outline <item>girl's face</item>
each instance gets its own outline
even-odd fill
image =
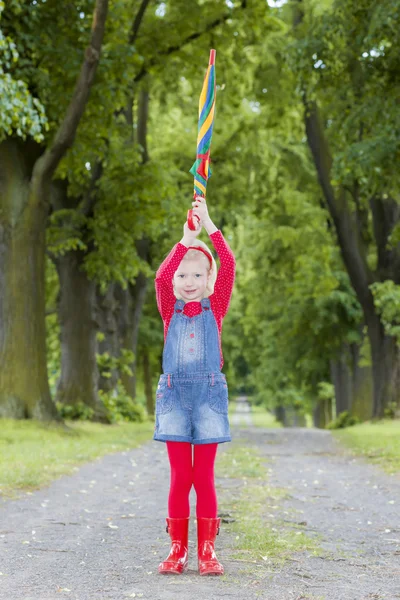
[[[207,258],[200,257],[198,258],[183,259],[174,275],[173,284],[175,292],[181,296],[185,302],[194,301],[201,301],[204,297],[206,290],[209,275],[209,271],[206,266],[207,262]]]

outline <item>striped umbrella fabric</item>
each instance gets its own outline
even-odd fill
[[[190,170],[194,177],[194,196],[200,196],[205,197],[207,181],[211,174],[210,165],[210,148],[213,129],[215,109],[216,91],[215,61],[216,51],[211,48],[208,68],[205,77],[199,101],[199,115],[196,160]]]

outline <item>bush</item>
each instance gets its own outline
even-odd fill
[[[147,413],[143,405],[136,402],[127,394],[121,381],[119,379],[116,389],[106,393],[99,390],[99,396],[105,407],[106,411],[105,419],[107,423],[126,422],[137,422],[141,423],[147,420]],[[57,410],[63,419],[78,420],[93,420],[95,411],[84,403],[80,401],[74,404],[64,404],[60,402],[56,403]]]
[[[390,419],[395,419],[396,417],[397,408],[397,404],[394,402],[390,403],[389,403],[387,407],[384,410],[384,417]]]
[[[72,404],[65,404],[60,402],[56,402],[56,406],[58,411],[60,415],[63,419],[76,420],[92,420],[94,414],[94,410],[81,401],[76,402],[78,403]]]
[[[101,391],[98,391],[106,409],[106,417],[110,424],[122,421],[135,422],[144,422],[147,418],[147,414],[145,409],[141,404],[134,402],[132,398],[127,393],[121,381],[119,379],[116,389],[106,393]]]
[[[344,428],[355,425],[361,423],[361,421],[358,417],[350,415],[349,411],[343,411],[338,415],[336,419],[330,422],[326,427],[328,429],[337,429]]]

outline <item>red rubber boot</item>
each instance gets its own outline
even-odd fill
[[[198,544],[198,566],[200,575],[222,575],[224,572],[224,568],[218,560],[215,553],[214,544],[217,535],[219,534],[220,518],[197,518]]]
[[[165,561],[161,562],[158,568],[159,573],[164,574],[180,574],[187,568],[188,562],[188,540],[189,518],[166,518],[167,525],[166,530],[169,534],[171,539],[171,546],[169,554]]]

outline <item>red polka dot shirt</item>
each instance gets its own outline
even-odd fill
[[[209,296],[211,307],[217,323],[221,358],[220,365],[221,370],[224,363],[221,344],[222,322],[228,310],[234,284],[236,265],[234,254],[225,239],[221,231],[218,230],[209,236],[220,260],[220,266],[214,288],[213,294]],[[164,342],[165,342],[170,322],[173,315],[176,298],[173,292],[172,279],[188,249],[188,248],[179,242],[172,249],[157,271],[155,281],[157,306],[164,323]],[[183,313],[190,318],[201,313],[201,305],[199,301],[185,302]]]

